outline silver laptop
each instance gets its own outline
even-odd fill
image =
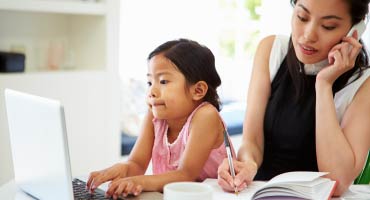
[[[85,189],[85,184],[75,179],[72,181],[69,155],[67,141],[67,134],[63,106],[57,101],[16,91],[8,89],[5,92],[6,105],[12,153],[15,176],[15,180],[19,188],[28,194],[38,199],[52,199],[59,200],[82,199],[76,195],[77,188],[73,189],[72,182],[76,185],[81,187],[84,191],[78,191],[78,193],[83,192],[87,193],[82,195],[89,195]],[[104,199],[104,191],[98,190],[98,194],[83,197],[83,199]]]

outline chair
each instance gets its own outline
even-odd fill
[[[368,152],[367,161],[365,163],[364,167],[362,171],[359,176],[355,179],[354,184],[370,184],[370,151]]]

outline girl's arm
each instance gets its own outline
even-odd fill
[[[120,178],[124,178],[124,177],[140,175],[144,174],[146,170],[151,158],[151,154],[154,140],[154,130],[152,122],[153,116],[149,110],[143,121],[141,131],[132,151],[127,161],[123,163],[118,163],[106,169],[100,171],[96,171],[91,173],[87,182],[87,187],[91,192],[100,185],[105,182],[114,180]]]
[[[223,142],[223,135],[224,127],[217,111],[212,105],[207,105],[200,108],[195,114],[191,122],[189,137],[177,170],[172,171],[156,175],[148,175],[132,177],[121,179],[112,183],[107,193],[108,195],[117,196],[121,194],[127,195],[131,193],[136,195],[143,191],[162,191],[165,184],[172,182],[185,181],[195,181],[199,176],[212,150],[219,147]]]
[[[220,165],[218,183],[224,190],[233,191],[235,185],[239,190],[243,190],[253,179],[259,166],[261,165],[263,158],[264,145],[263,126],[264,117],[268,99],[270,95],[271,85],[269,69],[269,61],[271,49],[276,36],[269,36],[262,40],[259,45],[255,54],[253,69],[248,91],[247,106],[243,127],[243,135],[242,144],[238,152],[237,161],[234,161],[234,165],[236,172],[236,177],[234,181],[229,172],[229,166],[226,160]]]
[[[337,121],[335,106],[333,96],[332,87],[334,80],[346,71],[352,68],[361,46],[355,38],[344,38],[345,43],[336,46],[330,54],[335,60],[332,66],[325,68],[317,75],[316,82],[316,150],[318,166],[320,171],[326,171],[331,173],[327,176],[339,183],[334,195],[341,195],[358,175],[363,167],[367,153],[370,147],[370,91],[370,81],[369,79],[360,87],[346,111],[341,122]],[[348,42],[354,47],[349,53],[348,49]]]
[[[126,163],[128,166],[127,176],[143,175],[145,172],[148,166],[151,159],[153,146],[154,144],[154,130],[153,121],[152,123],[153,117],[152,113],[149,109],[143,121],[143,126],[142,124],[141,132],[138,137]]]

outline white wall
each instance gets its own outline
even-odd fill
[[[4,88],[10,88],[53,99],[60,100],[64,106],[67,126],[69,147],[71,158],[72,176],[87,175],[90,171],[105,168],[121,160],[120,149],[119,113],[120,109],[119,99],[118,54],[119,30],[119,9],[120,1],[112,0],[104,0],[102,10],[107,9],[103,14],[96,13],[82,1],[77,7],[63,6],[59,9],[41,1],[33,1],[26,4],[16,4],[15,9],[6,10],[7,1],[0,3],[2,8],[0,24],[8,27],[0,32],[0,49],[5,50],[12,44],[24,43],[26,55],[34,62],[26,62],[30,68],[26,69],[26,73],[0,73],[0,185],[6,182],[13,177],[12,159],[10,150],[8,129],[4,101]],[[57,70],[46,72],[42,72],[45,68],[37,63],[38,57],[36,51],[44,40],[61,38],[67,38],[75,53],[75,69],[69,71]],[[65,14],[61,14],[50,12],[34,12],[34,5]],[[19,26],[14,26],[15,18],[20,19],[23,24]],[[92,11],[92,15],[84,15],[84,13]],[[61,2],[70,5],[68,1]],[[33,12],[26,12],[29,8]],[[100,3],[95,7],[100,8]],[[10,20],[14,24],[9,24]]]
[[[260,10],[259,8],[259,12],[261,15],[260,25],[261,33],[261,37],[264,37],[269,35],[276,34],[290,35],[291,31],[291,19],[293,8],[290,3],[290,1],[285,1],[287,0],[282,1],[270,0],[262,0],[262,4]]]
[[[121,2],[121,15],[120,38],[120,74],[122,79],[135,78],[139,78],[146,80],[147,63],[146,59],[149,53],[159,45],[169,40],[181,38],[186,38],[195,40],[207,46],[215,51],[217,45],[217,41],[215,13],[217,4],[210,0],[204,0],[200,1],[196,0],[158,0],[154,1],[142,0],[126,0]]]

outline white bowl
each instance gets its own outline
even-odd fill
[[[170,183],[165,185],[164,188],[164,200],[212,200],[212,190],[210,186],[202,183],[192,182],[173,182],[175,183]]]

